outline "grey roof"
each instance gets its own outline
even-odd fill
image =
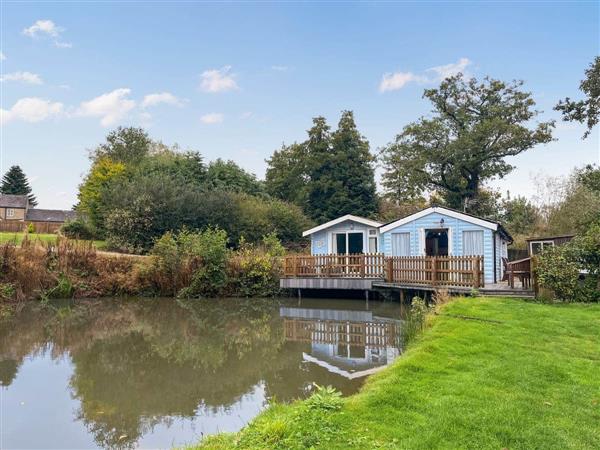
[[[68,210],[59,210],[37,209],[28,209],[25,220],[27,221],[42,222],[57,222],[61,223],[76,217],[76,212]]]
[[[28,204],[28,196],[24,195],[0,194],[0,207],[17,208],[27,208]]]

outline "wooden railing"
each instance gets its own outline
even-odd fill
[[[514,282],[515,276],[519,278],[522,284],[522,288],[525,289],[531,288],[532,280],[532,257],[528,257],[519,260],[513,261],[508,262],[506,268],[506,272],[509,284],[511,288],[514,288]]]
[[[484,286],[483,256],[439,256],[435,257],[386,257],[387,268],[386,273],[386,281],[396,283],[415,285],[440,286],[451,286],[479,288]]]
[[[383,254],[371,254],[337,255],[330,254],[328,255],[300,255],[288,256],[284,258],[284,277],[322,277],[331,278],[335,277],[342,278],[385,278],[385,258]]]
[[[388,282],[414,285],[441,286],[454,286],[479,288],[484,286],[483,263],[483,256],[397,257],[387,257],[382,254],[359,254],[355,255],[296,255],[284,257],[284,278],[365,278],[384,279]]]

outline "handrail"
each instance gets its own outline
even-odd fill
[[[289,278],[362,278],[383,279],[388,282],[421,285],[446,286],[455,286],[479,288],[484,286],[483,263],[483,256],[448,256],[428,257],[424,256],[406,257],[387,257],[381,253],[368,254],[337,255],[333,254],[321,255],[298,255],[286,256],[283,263],[284,277]]]

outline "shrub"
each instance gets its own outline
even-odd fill
[[[579,266],[573,258],[568,244],[563,246],[554,246],[545,249],[538,259],[536,267],[536,272],[539,285],[544,288],[551,290],[558,299],[566,301],[575,301],[577,296],[579,272]]]
[[[81,218],[76,218],[68,221],[63,224],[60,230],[63,235],[69,238],[74,239],[85,239],[87,240],[95,238],[95,234],[90,224],[85,220]]]
[[[281,269],[280,258],[269,252],[280,253],[277,245],[282,246],[275,237],[272,236],[265,239],[270,243],[258,249],[250,244],[242,244],[236,253],[231,256],[228,266],[229,282],[229,293],[234,296],[251,297],[267,297],[276,295],[279,291],[279,281]]]
[[[26,230],[28,234],[32,234],[35,233],[35,225],[34,227],[33,223],[29,223]]]
[[[227,243],[227,233],[223,230],[216,228],[209,228],[200,233],[184,233],[180,238],[180,244],[185,250],[188,258],[199,258],[200,262],[199,268],[194,273],[190,285],[180,291],[179,296],[188,298],[193,297],[210,297],[220,295],[224,290],[227,280],[226,266],[228,254]]]

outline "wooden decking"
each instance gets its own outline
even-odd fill
[[[390,284],[422,287],[447,287],[484,288],[483,256],[404,257],[387,257],[382,254],[361,254],[359,255],[297,255],[284,257],[284,278],[299,279],[366,279]]]

